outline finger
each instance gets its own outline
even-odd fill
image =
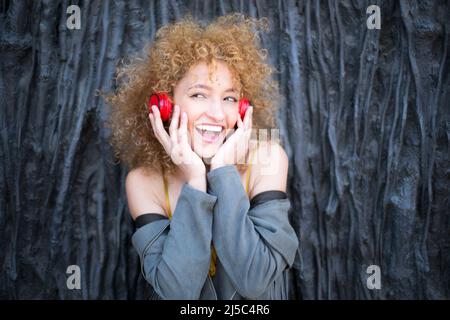
[[[151,124],[151,126],[153,131],[156,136],[155,130],[154,119],[154,117],[152,113],[151,113],[150,112],[148,116]]]
[[[250,109],[248,113],[247,124],[247,128],[250,129],[252,128],[253,112],[253,107],[250,107]]]
[[[243,126],[243,122],[240,116],[239,116],[237,120],[237,123],[238,129],[242,127]]]
[[[228,139],[235,133],[236,129],[234,128],[227,128],[225,132],[225,137],[226,141]]]
[[[157,136],[161,139],[163,146],[168,147],[170,144],[170,138],[163,125],[158,108],[156,106],[152,106],[155,127],[156,129],[156,136]]]
[[[191,147],[188,140],[188,132],[187,128],[188,118],[186,112],[183,112],[181,116],[181,122],[180,127],[178,131],[179,138],[179,142],[182,150],[183,150],[183,159],[184,163],[189,164],[191,164],[193,159],[192,156],[193,156]]]
[[[174,134],[176,134],[176,131],[179,125],[179,111],[180,113],[179,107],[180,106],[176,105],[174,107],[174,112],[172,116],[171,122],[169,128],[169,132],[172,138],[173,133]]]
[[[253,111],[253,107],[250,106],[246,112],[244,119],[245,128],[248,129],[251,122]]]
[[[161,144],[163,142],[160,139],[158,133],[157,135],[157,131],[155,123],[154,115],[151,113],[149,113],[149,119],[151,123],[152,129],[154,135]]]
[[[239,118],[238,129],[236,130],[236,134],[239,135],[240,135],[246,131],[247,127],[247,118],[248,112],[247,110],[245,117],[244,115],[244,119]]]
[[[251,118],[252,112],[253,111],[250,107],[247,111],[243,122],[244,122],[242,130],[243,131],[242,135],[242,139],[246,140],[245,141],[249,140],[251,132],[252,124]]]
[[[175,132],[170,134],[170,139],[173,145],[174,144],[179,144],[179,139],[178,134],[175,129]]]
[[[180,140],[179,140],[182,145],[185,146],[189,145],[188,141],[187,126],[187,114],[184,112],[183,111],[181,123],[179,131]]]
[[[179,123],[180,119],[180,110],[178,104],[177,106],[176,104],[174,113],[173,115],[171,124],[169,128],[170,134],[170,136],[172,143],[177,144],[179,143],[178,130]]]
[[[247,147],[248,147],[250,142],[252,133],[252,129],[250,129],[252,128],[248,129],[245,135],[245,141],[246,141],[248,145]]]
[[[154,134],[154,135],[159,143],[162,145],[164,150],[170,155],[171,150],[172,146],[171,145],[166,143],[160,136],[160,134],[158,134],[158,130],[156,128],[154,116],[153,114],[149,114],[150,121],[151,121]]]

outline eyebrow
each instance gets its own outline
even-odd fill
[[[204,84],[195,84],[188,88],[188,90],[192,89],[193,88],[199,88],[209,90],[211,91],[213,89],[209,86]],[[234,88],[230,88],[224,91],[225,92],[231,92],[238,93],[238,91]]]

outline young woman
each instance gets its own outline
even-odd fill
[[[289,201],[286,196],[288,162],[286,154],[280,144],[250,140],[252,129],[274,127],[273,111],[279,97],[277,85],[270,78],[273,71],[266,61],[266,52],[260,49],[257,28],[266,24],[264,20],[249,19],[237,14],[218,18],[207,26],[201,26],[190,17],[162,28],[157,32],[155,42],[147,49],[148,55],[145,59],[138,59],[119,73],[127,78],[109,99],[113,108],[111,114],[112,142],[118,157],[131,168],[125,181],[129,209],[137,229],[132,238],[133,244],[139,254],[144,277],[152,286],[157,297],[164,299],[288,299],[288,272],[293,263],[299,240],[288,221]],[[166,93],[173,104],[173,112],[168,120],[163,119],[159,106],[149,104],[149,97],[156,93]],[[246,110],[241,108],[243,99],[247,99],[252,103]]]

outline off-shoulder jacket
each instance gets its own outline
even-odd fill
[[[236,166],[230,165],[215,169],[207,173],[207,192],[202,192],[185,183],[182,188],[172,219],[161,218],[146,224],[136,230],[132,237],[132,242],[140,257],[142,275],[152,286],[157,297],[163,299],[218,299],[222,300],[237,299],[289,299],[289,271],[293,264],[298,246],[298,238],[288,219],[290,203],[287,197],[253,201],[264,198],[263,194],[257,195],[252,199],[252,205],[243,187]],[[211,254],[211,244],[215,249],[217,256],[215,276],[211,277],[209,273]]]

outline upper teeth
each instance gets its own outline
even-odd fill
[[[198,125],[195,127],[201,130],[204,130],[216,132],[220,132],[222,131],[222,127],[221,126],[207,125]]]

